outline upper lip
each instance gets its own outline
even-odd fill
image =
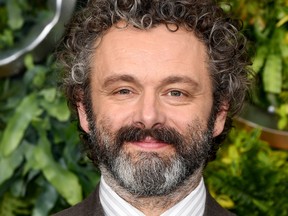
[[[150,136],[145,137],[143,140],[139,141],[141,142],[150,143],[158,143],[163,141],[160,141]]]
[[[144,138],[137,141],[134,141],[134,143],[143,143],[150,144],[148,143],[155,144],[169,144],[165,142],[154,138],[150,136],[146,136],[148,137],[144,137]]]

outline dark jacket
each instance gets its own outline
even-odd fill
[[[96,189],[93,193],[80,203],[56,214],[53,216],[104,216],[104,212],[100,202],[99,193],[99,184]],[[236,216],[223,208],[213,199],[207,190],[206,189],[207,193],[206,196],[206,200],[204,216]]]

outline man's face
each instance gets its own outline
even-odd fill
[[[101,169],[108,171],[121,185],[127,188],[130,192],[145,196],[167,194],[196,171],[202,168],[208,154],[212,137],[220,134],[223,128],[226,115],[224,111],[218,114],[215,119],[210,118],[213,103],[212,96],[212,86],[208,71],[207,54],[204,46],[192,33],[180,28],[177,32],[171,32],[163,25],[147,31],[140,30],[130,27],[126,29],[111,28],[104,36],[98,45],[91,63],[91,106],[84,109],[83,104],[79,103],[78,111],[81,125],[84,131],[91,135],[92,144],[97,151],[95,156]],[[86,115],[89,108],[93,112],[92,116]]]

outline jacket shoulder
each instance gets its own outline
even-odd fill
[[[217,203],[215,199],[213,198],[212,197],[208,191],[207,189],[206,191],[206,201],[204,215],[202,216],[237,216],[233,213],[232,213],[225,209]]]
[[[104,216],[104,212],[102,206],[100,202],[99,193],[99,185],[98,185],[95,190],[95,191],[91,193],[88,197],[81,202],[77,204],[76,205],[66,209],[55,214],[52,216]]]

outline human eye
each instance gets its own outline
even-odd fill
[[[192,96],[190,92],[187,90],[183,88],[179,89],[180,88],[174,89],[174,88],[172,89],[167,89],[167,90],[163,92],[162,96],[163,96],[164,100],[171,104],[177,105],[181,105],[186,104],[192,100]]]
[[[185,96],[184,93],[179,90],[172,90],[168,92],[168,95],[174,97],[178,97]]]
[[[178,99],[182,98],[189,97],[189,93],[187,91],[180,89],[172,89],[167,91],[166,90],[166,95],[171,97],[180,98]]]
[[[124,95],[132,94],[132,91],[129,89],[119,89],[121,90],[117,90],[115,93],[115,94]]]
[[[127,99],[131,98],[135,96],[136,92],[133,88],[127,87],[121,87],[119,88],[118,88],[112,91],[112,96],[117,99]]]

